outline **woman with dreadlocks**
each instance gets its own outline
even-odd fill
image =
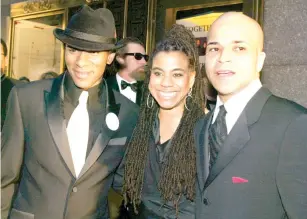
[[[194,218],[194,203],[196,172],[196,158],[193,134],[194,123],[204,114],[203,82],[199,67],[199,60],[194,35],[182,25],[174,25],[163,40],[157,45],[149,64],[150,72],[144,83],[144,96],[140,111],[139,120],[128,146],[125,167],[123,192],[126,206],[128,203],[133,208],[128,210],[134,212],[132,218]]]

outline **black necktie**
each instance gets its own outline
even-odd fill
[[[216,119],[214,123],[210,126],[209,131],[209,135],[210,155],[210,168],[213,166],[220,151],[222,147],[227,136],[227,129],[225,117],[227,112],[224,106],[225,105],[221,105]]]
[[[121,83],[121,89],[123,90],[127,88],[129,85],[131,89],[131,90],[135,92],[137,92],[138,87],[137,82],[133,83],[132,84],[128,83],[127,82],[122,80]]]

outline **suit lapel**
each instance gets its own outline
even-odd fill
[[[51,90],[51,92],[46,91],[44,92],[46,112],[48,122],[51,133],[58,150],[63,159],[71,173],[75,175],[74,167],[66,131],[66,123],[64,119],[63,110],[63,92],[62,83],[64,80],[64,75],[55,79],[54,80]]]
[[[100,111],[97,111],[93,112],[93,118],[95,118],[91,120],[91,124],[89,132],[89,138],[87,152],[87,158],[92,148],[96,141],[98,136],[101,132],[102,126],[104,122],[105,116],[105,111],[103,107]]]
[[[81,171],[78,177],[79,179],[86,171],[90,170],[89,169],[97,160],[106,147],[109,141],[116,131],[113,131],[108,128],[105,121],[106,114],[105,107],[103,107],[103,113],[101,113],[99,118],[96,119],[103,121],[102,124],[100,131],[96,140],[92,148],[89,153],[89,154]],[[120,104],[118,104],[114,103],[110,108],[108,111],[114,112],[119,112],[120,110]],[[119,121],[121,121],[121,114],[119,113],[115,113],[119,115],[118,116]],[[103,104],[103,101],[100,103]],[[94,138],[95,140],[95,135]]]
[[[246,117],[244,112],[243,112],[237,121],[235,125],[227,137],[223,146],[223,147],[219,153],[216,162],[212,167],[211,171],[210,172],[204,188],[206,188],[218,175],[234,158],[244,147],[248,141],[249,141],[250,137],[248,130],[247,122]]]
[[[119,93],[119,86],[117,80],[116,75],[112,76],[110,76],[107,80],[109,83],[108,84],[112,89],[118,91]]]
[[[109,141],[114,133],[115,132],[111,130],[106,126],[105,122],[101,130],[101,132],[98,136],[94,144],[92,149],[89,153],[89,154],[81,171],[78,177],[79,179],[86,171],[90,170],[89,169],[96,161],[106,147]]]
[[[216,162],[213,166],[210,172],[207,180],[203,189],[207,188],[218,175],[235,157],[247,144],[250,138],[249,131],[249,126],[257,122],[261,114],[261,112],[265,104],[268,99],[272,94],[266,87],[262,87],[251,99],[248,103],[243,111],[229,134],[226,139],[223,147],[219,153]],[[204,138],[207,140],[208,142],[208,138]]]
[[[209,160],[209,147],[207,139],[208,139],[208,129],[211,123],[213,116],[213,111],[211,111],[210,114],[206,115],[201,121],[196,128],[196,129],[198,133],[196,133],[196,145],[197,165],[197,172],[198,180],[200,188],[204,188],[205,182],[208,176],[209,172],[209,162],[205,162]]]
[[[97,138],[101,132],[103,125],[105,121],[106,111],[106,92],[102,92],[106,89],[104,82],[101,86],[99,93],[100,93],[100,104],[97,105],[92,111],[92,115],[89,133],[89,139],[87,151],[87,157],[88,157],[90,152],[95,144]]]

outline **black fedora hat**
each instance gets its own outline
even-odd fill
[[[114,50],[119,47],[115,45],[116,41],[116,32],[114,19],[113,15],[111,11],[105,8],[100,8],[95,10],[88,6],[84,5],[81,10],[72,16],[65,30],[57,28],[54,31],[55,37],[64,43],[74,48],[87,51],[103,51]]]

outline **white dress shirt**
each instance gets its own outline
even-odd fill
[[[252,81],[249,85],[233,96],[228,100],[224,104],[224,106],[227,112],[226,117],[226,121],[227,131],[228,135],[235,124],[240,115],[249,101],[262,86],[262,85],[259,79],[256,80]],[[212,125],[216,119],[217,116],[219,111],[219,108],[223,103],[219,97],[218,95],[213,117],[212,121]]]
[[[79,102],[77,106],[74,110],[69,120],[67,127],[67,135],[74,166],[76,176],[78,177],[84,165],[86,158],[86,154],[88,142],[89,132],[89,116],[87,108],[87,103],[89,94],[88,91],[82,91],[79,98]]]
[[[125,96],[133,102],[135,103],[136,101],[136,94],[137,96],[136,92],[134,92],[131,88],[130,86],[126,87],[126,89],[122,90],[121,87],[121,82],[122,80],[130,84],[135,83],[136,83],[136,81],[130,82],[129,82],[125,80],[117,73],[116,76],[117,81],[119,88],[120,93]]]

